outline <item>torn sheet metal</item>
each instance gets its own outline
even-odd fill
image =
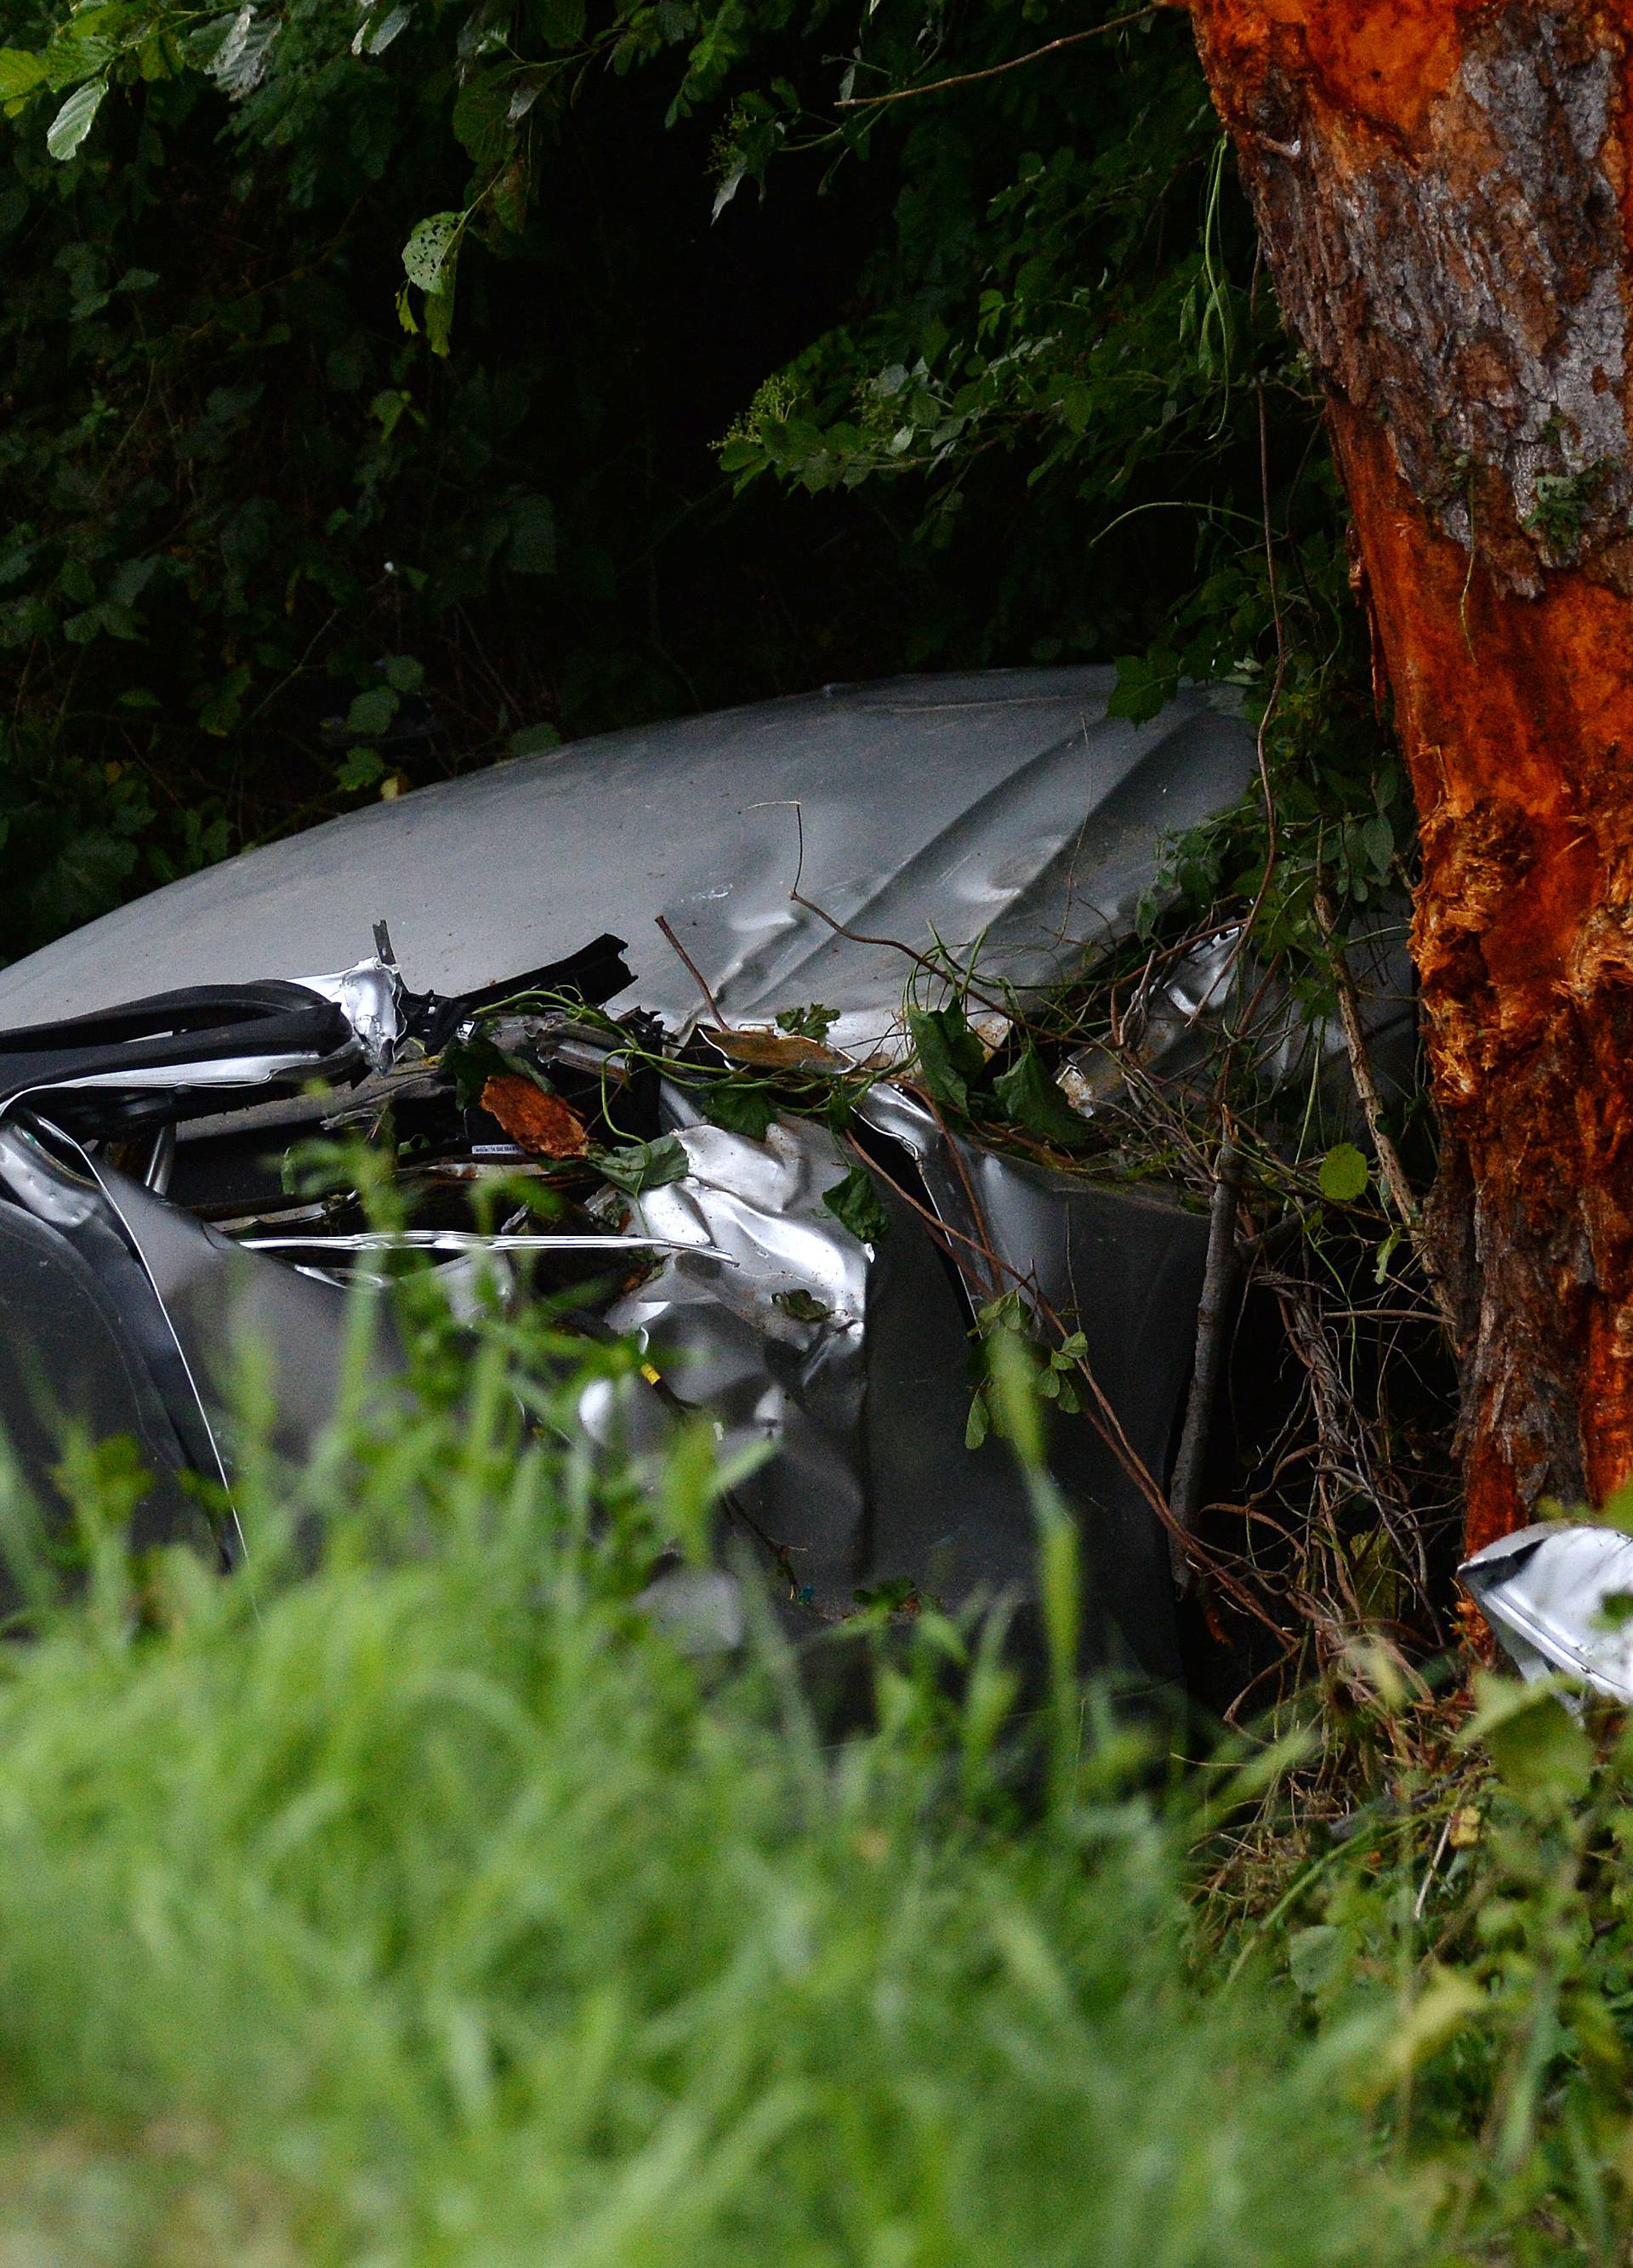
[[[1460,1578],[1520,1675],[1532,1681],[1561,1672],[1623,1705],[1633,1705],[1633,1537],[1614,1528],[1580,1523],[1551,1522],[1536,1525],[1489,1545],[1459,1569]]]
[[[981,1148],[950,1134],[915,1099],[883,1083],[869,1092],[860,1115],[910,1154],[972,1302],[1018,1291],[1037,1315],[1041,1336],[1053,1344],[1074,1330],[1084,1334],[1084,1401],[1104,1396],[1105,1412],[1056,1428],[1050,1455],[1058,1482],[1082,1514],[1092,1655],[1159,1679],[1179,1674],[1167,1544],[1147,1491],[1164,1488],[1192,1358],[1208,1237],[1207,1217],[1184,1209],[1169,1192],[1103,1186]],[[983,1578],[1016,1585],[1028,1580],[1032,1535],[1003,1494],[953,1522],[934,1486],[916,1491],[920,1519],[940,1525],[939,1556],[961,1589]],[[923,1376],[904,1393],[892,1377],[889,1391],[904,1432],[912,1425],[910,1394],[935,1396],[936,1382]],[[899,1469],[885,1481],[894,1521],[906,1521],[914,1493]],[[894,1372],[905,1382],[915,1375],[910,1363],[898,1360]]]
[[[636,1201],[643,1227],[690,1245],[605,1314],[608,1328],[636,1332],[674,1400],[713,1414],[725,1454],[758,1445],[774,1453],[733,1490],[737,1510],[809,1616],[835,1622],[872,1595],[911,1596],[957,1612],[982,1599],[1035,1613],[1035,1528],[1024,1483],[1009,1447],[994,1436],[972,1451],[966,1440],[972,1384],[970,1293],[912,1204],[891,1185],[918,1179],[949,1223],[969,1220],[958,1195],[971,1182],[982,1238],[1040,1300],[1085,1327],[1097,1377],[1118,1416],[1129,1456],[1148,1462],[1159,1486],[1187,1373],[1207,1224],[1174,1206],[1100,1190],[973,1151],[953,1161],[933,1120],[907,1096],[877,1086],[867,1098],[869,1122],[903,1148],[878,1189],[892,1225],[876,1246],[859,1243],[821,1201],[857,1160],[824,1126],[775,1121],[763,1144],[695,1122],[678,1129],[693,1170]],[[1144,1683],[1171,1683],[1180,1674],[1171,1583],[1163,1536],[1128,1465],[1090,1424],[1061,1426],[1053,1449],[1058,1478],[1084,1516],[1087,1660]],[[585,1421],[605,1437],[611,1396],[598,1388]]]
[[[872,1255],[821,1202],[843,1177],[850,1162],[827,1128],[798,1121],[773,1121],[763,1144],[706,1123],[682,1124],[676,1131],[691,1167],[686,1176],[633,1200],[644,1233],[669,1242],[671,1254],[654,1275],[606,1312],[608,1329],[636,1333],[676,1400],[714,1415],[725,1454],[759,1444],[776,1452],[735,1491],[760,1540],[786,1564],[794,1585],[821,1614],[850,1613],[866,1576],[867,1506],[861,1439],[865,1388],[864,1345]],[[671,1116],[687,1108],[682,1097],[670,1096]]]
[[[389,1071],[405,1033],[403,987],[396,968],[376,956],[329,976],[298,979],[302,987],[339,1007],[363,1049],[371,1070]]]
[[[306,1460],[331,1417],[359,1343],[351,1326],[349,1292],[245,1249],[180,1207],[99,1160],[65,1161],[26,1129],[0,1127],[0,1174],[13,1205],[55,1230],[91,1266],[114,1301],[128,1344],[127,1367],[151,1381],[169,1414],[188,1465],[226,1484],[232,1464],[238,1365],[249,1355],[264,1366],[264,1381],[275,1414],[270,1446],[294,1462]],[[376,1318],[372,1346],[362,1348],[375,1373],[388,1376],[398,1366],[388,1322],[382,1313]]]
[[[1136,990],[1125,1015],[1125,1048],[1089,1047],[1071,1054],[1059,1080],[1071,1105],[1090,1119],[1138,1104],[1130,1074],[1181,1088],[1195,1079],[1211,1087],[1217,1077],[1222,1042],[1234,1043],[1239,1071],[1267,1094],[1285,1094],[1303,1114],[1314,1094],[1325,1125],[1358,1137],[1365,1130],[1339,1016],[1315,1014],[1279,975],[1269,976],[1255,954],[1242,950],[1240,929],[1232,925],[1197,943],[1149,990]],[[1350,936],[1344,950],[1355,983],[1372,1073],[1386,1101],[1401,1101],[1415,1091],[1417,1042],[1415,978],[1408,946],[1409,907],[1399,901]]]

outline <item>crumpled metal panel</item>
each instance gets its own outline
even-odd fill
[[[711,1125],[680,1125],[692,1172],[636,1201],[644,1231],[690,1245],[606,1314],[609,1328],[639,1332],[673,1399],[713,1414],[727,1454],[757,1444],[773,1453],[733,1490],[734,1506],[810,1616],[833,1621],[886,1585],[958,1610],[984,1598],[1035,1609],[1035,1536],[1032,1511],[1011,1449],[994,1436],[972,1451],[965,1437],[972,1387],[971,1296],[911,1201],[915,1177],[953,1234],[977,1234],[1000,1265],[994,1289],[1019,1281],[1035,1300],[1084,1328],[1095,1374],[1117,1413],[1127,1448],[1161,1484],[1190,1357],[1207,1224],[1174,1205],[1089,1186],[967,1147],[956,1160],[935,1121],[905,1094],[880,1086],[867,1099],[868,1121],[901,1150],[877,1186],[892,1223],[876,1246],[859,1243],[821,1202],[855,1160],[824,1126],[776,1121],[761,1145]],[[1171,1584],[1163,1535],[1125,1462],[1087,1420],[1057,1426],[1052,1449],[1057,1476],[1083,1516],[1086,1572],[1085,1660],[1147,1683],[1170,1683],[1180,1674]],[[638,1396],[622,1416],[629,1446],[655,1447],[665,1429],[652,1404]],[[591,1432],[608,1434],[612,1396],[598,1388],[585,1415]],[[672,1092],[671,1116],[688,1108]]]
[[[347,1291],[250,1251],[108,1165],[85,1156],[77,1171],[20,1129],[0,1128],[0,1174],[13,1206],[53,1226],[92,1268],[114,1300],[129,1344],[160,1391],[193,1467],[225,1483],[230,1474],[237,1364],[247,1348],[270,1366],[266,1380],[276,1416],[271,1446],[293,1461],[306,1458],[334,1411],[347,1362],[352,1302]],[[377,1319],[371,1366],[387,1375],[398,1364],[384,1314]]]
[[[822,1194],[843,1178],[849,1161],[827,1128],[798,1121],[774,1121],[762,1145],[714,1125],[693,1123],[676,1130],[692,1167],[685,1177],[633,1200],[643,1233],[695,1248],[670,1253],[654,1276],[606,1312],[610,1329],[638,1333],[674,1398],[714,1415],[727,1454],[757,1443],[776,1455],[739,1484],[735,1493],[764,1543],[784,1557],[794,1583],[826,1611],[848,1612],[867,1571],[859,1555],[867,1520],[860,1432],[865,1386],[864,1343],[872,1255],[822,1203]]]
[[[1076,946],[1124,925],[1152,877],[1159,840],[1231,805],[1254,776],[1252,734],[1189,690],[1144,725],[1107,718],[1109,669],[1019,670],[848,688],[601,738],[376,805],[177,882],[0,972],[0,1027],[22,1027],[180,985],[237,982],[274,968],[346,968],[375,920],[386,914],[407,976],[417,988],[457,994],[569,955],[615,917],[638,980],[626,998],[680,1028],[702,1008],[696,983],[655,924],[666,917],[728,1017],[756,1020],[820,998],[842,1011],[841,1043],[861,1047],[895,1025],[910,962],[885,939],[928,951],[937,937],[956,952],[982,939],[982,964],[1020,983],[1047,974]],[[797,875],[802,895],[830,919],[791,901]]]
[[[1090,1657],[1163,1679],[1179,1675],[1167,1544],[1134,1465],[1164,1489],[1191,1361],[1207,1243],[1206,1217],[1183,1209],[1168,1193],[1101,1185],[983,1149],[948,1133],[916,1099],[881,1083],[862,1106],[868,1123],[910,1152],[975,1299],[1019,1291],[1037,1316],[1046,1342],[1080,1329],[1086,1342],[1085,1366],[1114,1414],[1121,1445],[1087,1417],[1056,1427],[1050,1452],[1056,1478],[1082,1516]],[[941,1523],[940,1558],[961,1590],[979,1580],[1029,1585],[1033,1542],[1028,1523],[1003,1493],[988,1507],[958,1498],[950,1453],[931,1488],[918,1492],[930,1524]],[[945,1387],[922,1373],[901,1395],[901,1427],[911,1426],[909,1395],[927,1408]],[[898,1471],[883,1486],[898,1524],[912,1518],[913,1491]],[[943,1378],[958,1375],[948,1348],[939,1365]],[[956,1528],[946,1514],[949,1500],[960,1506]],[[914,1381],[912,1365],[897,1365],[903,1381]]]
[[[209,1549],[205,1521],[180,1480],[194,1462],[190,1446],[180,1439],[166,1400],[133,1334],[127,1290],[73,1241],[62,1226],[9,1204],[0,1204],[0,1491],[10,1506],[15,1491],[53,1540],[67,1528],[72,1513],[59,1478],[59,1466],[72,1431],[91,1443],[121,1436],[131,1442],[153,1482],[133,1519],[130,1543],[134,1550],[184,1539]],[[0,1611],[9,1616],[23,1602],[24,1587],[9,1544],[0,1555]],[[17,1537],[23,1506],[11,1506],[7,1533]]]
[[[1241,951],[1239,929],[1229,927],[1194,946],[1144,999],[1130,1003],[1125,1057],[1099,1047],[1078,1049],[1069,1058],[1060,1082],[1070,1102],[1087,1117],[1130,1102],[1129,1061],[1147,1078],[1181,1086],[1195,1076],[1211,1084],[1217,1075],[1221,1037],[1228,1034],[1239,1042],[1239,1065],[1266,1090],[1289,1091],[1306,1098],[1313,1081],[1328,1124],[1359,1135],[1365,1129],[1339,1017],[1313,1015],[1279,974],[1269,976],[1255,955]],[[1346,956],[1355,984],[1372,1072],[1386,1100],[1402,1099],[1415,1090],[1417,1042],[1415,979],[1408,946],[1409,908],[1403,900],[1389,902],[1379,920],[1357,929],[1346,942]]]
[[[1607,1613],[1607,1602],[1633,1600],[1633,1537],[1616,1528],[1583,1523],[1541,1523],[1497,1541],[1463,1565],[1459,1574],[1505,1651],[1524,1676],[1533,1681],[1559,1672],[1623,1705],[1633,1705],[1633,1622]]]

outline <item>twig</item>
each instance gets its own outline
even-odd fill
[[[1447,1815],[1437,1845],[1425,1873],[1414,1906],[1413,1916],[1414,1924],[1421,1922],[1430,1891],[1450,1837],[1454,1812]]]
[[[660,915],[656,917],[656,924],[673,947],[697,985],[714,1019],[717,1028],[728,1031],[733,1028],[721,1010],[710,986],[665,917]]]
[[[1270,720],[1278,704],[1287,666],[1286,638],[1280,601],[1270,518],[1267,423],[1262,379],[1256,383],[1262,495],[1262,530],[1277,654],[1273,680],[1256,733],[1255,751],[1266,817],[1267,836],[1264,866],[1256,894],[1224,974],[1227,974],[1249,939],[1269,890],[1278,851],[1278,822],[1268,760],[1267,738]]]
[[[1358,996],[1338,932],[1335,908],[1325,886],[1316,887],[1313,907],[1328,954],[1351,1074],[1387,1195],[1409,1239],[1453,1344],[1457,1329],[1454,1306],[1423,1235],[1420,1209],[1384,1118],[1383,1108],[1368,1054]]]
[[[1176,1527],[1168,1538],[1175,1586],[1182,1592],[1190,1587],[1195,1571],[1181,1540],[1193,1535],[1201,1509],[1205,1460],[1221,1363],[1226,1313],[1238,1272],[1235,1226],[1240,1167],[1239,1151],[1228,1131],[1220,1145],[1210,1212],[1210,1228],[1202,1295],[1198,1311],[1193,1376],[1168,1499]]]
[[[876,107],[991,79],[1079,42],[1117,31],[1125,26],[1157,14],[1161,0],[1151,0],[1150,4],[1100,24],[1056,39],[1038,48],[994,66],[872,96],[840,99],[835,107],[842,109]]]
[[[945,980],[945,965],[901,939],[860,932],[842,923],[800,891],[805,852],[802,806],[797,799],[770,799],[749,808],[773,807],[773,803],[784,803],[795,813],[798,843],[796,875],[789,894],[790,902],[810,912],[837,935],[849,941],[901,953],[932,976]],[[971,976],[965,976],[964,990],[994,1012],[1007,1016],[1009,1012],[1002,1002],[977,988]]]

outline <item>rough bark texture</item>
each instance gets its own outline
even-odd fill
[[[1541,1496],[1600,1498],[1633,1471],[1633,449],[1629,447],[1629,118],[1633,1],[1191,0],[1200,50],[1256,206],[1284,310],[1324,378],[1376,625],[1417,798],[1424,858],[1415,934],[1446,1156],[1438,1209],[1445,1259],[1463,1305],[1468,1543],[1474,1547],[1528,1519]]]

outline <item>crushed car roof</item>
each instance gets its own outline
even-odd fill
[[[636,981],[624,998],[678,1027],[700,1009],[699,976],[727,1016],[760,1019],[818,999],[842,1011],[835,1044],[860,1045],[897,1023],[907,969],[897,942],[979,955],[985,973],[1024,983],[1048,978],[1097,937],[1125,929],[1156,871],[1158,840],[1231,806],[1253,777],[1252,735],[1198,691],[1188,690],[1144,725],[1107,717],[1111,670],[1050,667],[848,687],[598,738],[382,802],[168,886],[0,972],[0,1026],[15,1027],[108,1008],[142,994],[355,964],[382,916],[412,983],[454,995],[563,959],[610,930],[628,942]],[[664,916],[686,958],[655,929]]]

